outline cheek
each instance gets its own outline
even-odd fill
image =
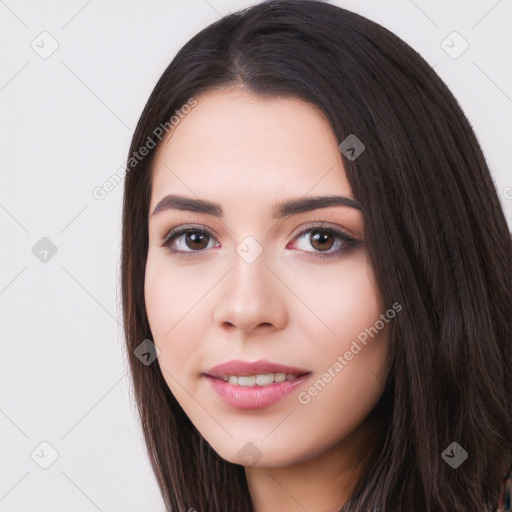
[[[296,286],[295,290],[298,295],[308,307],[309,311],[296,317],[301,320],[301,330],[310,334],[322,348],[340,350],[346,345],[350,346],[351,340],[356,337],[367,328],[371,327],[385,310],[372,268],[364,252],[360,251],[349,256],[334,264],[310,266],[306,271],[297,273],[300,277],[295,279]]]
[[[147,260],[145,274],[144,291],[146,310],[153,336],[158,338],[165,334],[175,324],[174,314],[178,305],[177,292],[179,288],[179,284],[171,281],[170,269],[166,269],[165,265],[161,262],[159,257],[152,256],[150,249]]]
[[[347,436],[361,424],[377,403],[384,387],[389,368],[387,362],[389,325],[380,318],[386,311],[371,268],[365,256],[344,260],[333,273],[333,266],[328,273],[323,269],[318,269],[315,275],[309,274],[307,278],[302,278],[301,285],[304,295],[316,276],[315,292],[303,296],[326,325],[322,325],[312,314],[300,324],[300,329],[308,334],[307,339],[315,346],[305,348],[315,368],[315,376],[298,396],[295,419],[301,418],[295,427],[299,432],[308,432],[309,456],[321,451]],[[286,433],[284,428],[271,442],[286,442]]]
[[[206,284],[191,275],[192,267],[178,270],[166,260],[165,255],[152,255],[150,250],[147,261],[146,267],[144,289],[146,310],[154,342],[161,351],[158,362],[172,373],[184,371],[184,366],[192,353],[197,349],[197,345],[202,337],[199,332],[201,328],[199,320],[205,316],[201,311],[201,299],[204,295]]]
[[[159,249],[154,251],[150,248],[148,255],[145,274],[144,291],[147,315],[151,325],[153,334],[161,337],[164,333],[170,335],[183,322],[190,322],[190,315],[194,316],[206,291],[215,283],[214,276],[207,272],[201,277],[197,277],[201,272],[196,265],[184,263],[180,265],[173,261],[169,255]]]
[[[347,411],[352,411],[355,423],[363,418],[376,402],[384,386],[388,370],[387,360],[389,323],[394,320],[387,315],[373,271],[365,253],[359,253],[330,268],[318,266],[303,274],[299,283],[299,292],[315,314],[296,315],[300,319],[299,330],[305,333],[310,347],[304,347],[304,352],[309,353],[317,374],[313,388],[308,389],[300,402],[316,417],[323,410],[333,410],[332,421],[338,410],[340,414],[339,421],[350,420],[351,416]],[[336,428],[337,422],[333,420],[332,427]],[[327,423],[323,426],[328,429]]]

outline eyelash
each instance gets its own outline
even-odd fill
[[[318,223],[303,230],[294,237],[294,241],[301,238],[307,233],[317,231],[333,236],[342,242],[342,247],[332,252],[310,251],[304,251],[310,253],[315,257],[323,258],[331,258],[339,256],[350,249],[360,246],[361,242],[339,229],[331,227],[325,223]],[[167,248],[169,252],[178,256],[193,257],[205,253],[206,249],[185,251],[176,250],[171,247],[172,242],[180,236],[189,232],[197,233],[208,236],[218,242],[218,238],[209,230],[203,227],[198,227],[187,225],[171,229],[165,237],[162,246]]]

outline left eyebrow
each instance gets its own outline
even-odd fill
[[[340,196],[331,195],[327,196],[306,197],[287,200],[283,202],[274,204],[272,208],[272,219],[279,219],[304,212],[327,207],[342,206],[353,208],[363,212],[362,206],[357,199],[345,196]],[[178,195],[171,194],[164,197],[156,206],[151,216],[153,216],[165,210],[174,209],[196,212],[223,218],[224,213],[221,205],[211,201]]]
[[[273,218],[278,219],[304,212],[317,209],[329,207],[342,206],[353,208],[363,212],[362,204],[354,198],[342,196],[329,195],[331,196],[306,197],[289,200],[284,202],[275,204],[273,207]]]

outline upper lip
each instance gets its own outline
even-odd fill
[[[214,366],[205,372],[205,374],[213,377],[220,378],[224,375],[233,375],[238,376],[264,374],[267,373],[279,373],[294,374],[298,376],[310,373],[308,370],[263,360],[258,360],[253,362],[249,362],[241,360],[231,360],[231,361]]]

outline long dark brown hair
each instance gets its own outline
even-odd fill
[[[339,142],[354,133],[365,145],[365,151],[355,160],[342,157],[352,192],[364,207],[365,242],[385,303],[405,306],[390,326],[392,367],[378,407],[384,412],[378,449],[342,511],[395,512],[486,512],[497,507],[500,483],[512,466],[512,241],[495,186],[473,129],[449,89],[417,52],[383,27],[359,15],[328,3],[304,0],[267,1],[224,17],[201,31],[180,50],[156,84],[137,125],[130,148],[129,160],[180,107],[203,91],[239,86],[262,98],[297,97],[314,104],[325,113]],[[158,364],[144,365],[133,353],[144,339],[153,339],[144,305],[144,277],[148,246],[148,212],[155,147],[126,170],[122,225],[122,297],[126,345],[136,402],[149,455],[166,507],[173,511],[253,512],[244,467],[222,459],[201,436],[170,392]],[[455,441],[469,454],[464,463],[454,470],[441,455]]]

